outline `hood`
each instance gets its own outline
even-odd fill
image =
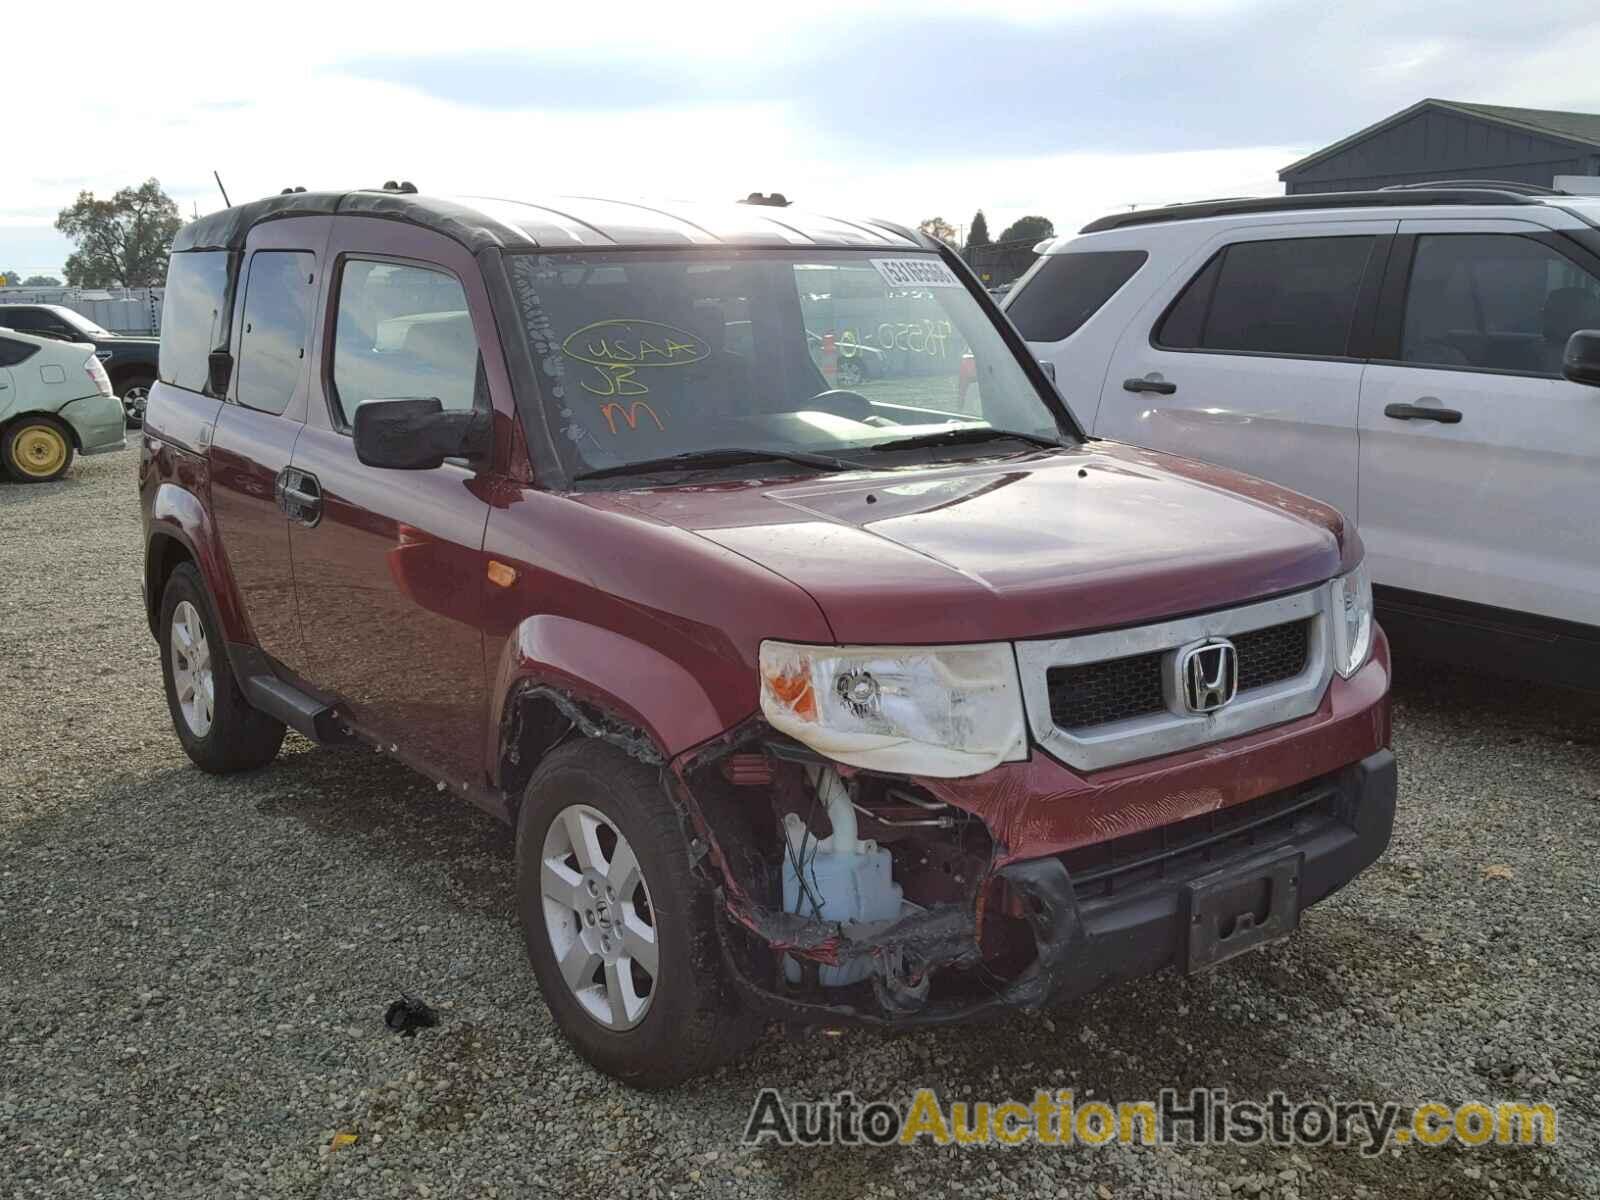
[[[840,643],[957,642],[1051,636],[1122,626],[1225,607],[1318,584],[1360,560],[1360,541],[1335,510],[1293,492],[1220,468],[1115,443],[1093,442],[1078,449],[1021,459],[775,483],[739,483],[610,493],[608,500],[678,526],[761,564],[801,586],[816,599]]]

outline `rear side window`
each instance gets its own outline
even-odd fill
[[[164,383],[201,393],[207,390],[209,354],[215,349],[226,350],[227,328],[228,253],[224,251],[178,253],[171,257],[163,302],[158,373]]]
[[[246,288],[236,397],[241,405],[279,415],[287,408],[299,383],[306,359],[314,298],[315,256],[308,251],[257,251],[251,258]]]
[[[1169,349],[1333,357],[1346,355],[1360,286],[1376,239],[1354,236],[1240,242],[1222,249],[1193,279],[1156,328],[1154,344]]]
[[[1109,300],[1146,263],[1148,256],[1143,250],[1074,252],[1046,256],[1039,268],[1007,305],[1005,310],[1024,338],[1031,341],[1059,341],[1073,334]]]
[[[25,361],[37,352],[39,347],[13,339],[0,337],[0,367],[8,367],[17,365]]]
[[[474,406],[478,373],[478,348],[462,285],[447,272],[389,262],[353,259],[345,263],[340,277],[333,371],[336,402],[345,425],[351,425],[356,407],[371,399],[438,398],[445,410],[469,410]]]
[[[0,327],[29,332],[42,328],[41,319],[43,315],[36,311],[18,308],[14,309],[7,306],[0,306]]]

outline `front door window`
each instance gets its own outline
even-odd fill
[[[1401,361],[1411,364],[1559,376],[1565,344],[1574,330],[1600,328],[1600,281],[1566,257],[1533,238],[1507,234],[1462,234],[1424,234],[1417,238],[1402,333]]]
[[[340,282],[333,365],[334,401],[343,424],[351,425],[356,407],[368,400],[437,398],[445,410],[472,409],[477,391],[478,348],[463,288],[453,275],[440,271],[390,262],[355,259],[345,263]]]

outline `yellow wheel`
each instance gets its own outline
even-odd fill
[[[16,478],[29,482],[41,482],[59,478],[71,463],[74,451],[70,435],[60,423],[48,417],[24,417],[5,431],[3,442],[3,460],[6,467]]]

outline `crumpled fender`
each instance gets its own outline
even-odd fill
[[[696,677],[682,665],[655,650],[614,631],[568,617],[540,613],[522,620],[505,640],[496,675],[490,728],[498,739],[510,702],[530,689],[544,689],[646,734],[663,762],[725,731],[727,725]]]
[[[147,601],[153,613],[160,600],[153,590],[149,573],[158,556],[154,553],[156,538],[173,538],[188,550],[207,585],[227,643],[255,644],[255,640],[210,514],[193,491],[172,482],[163,481],[157,485],[150,502],[147,536],[146,581]]]

